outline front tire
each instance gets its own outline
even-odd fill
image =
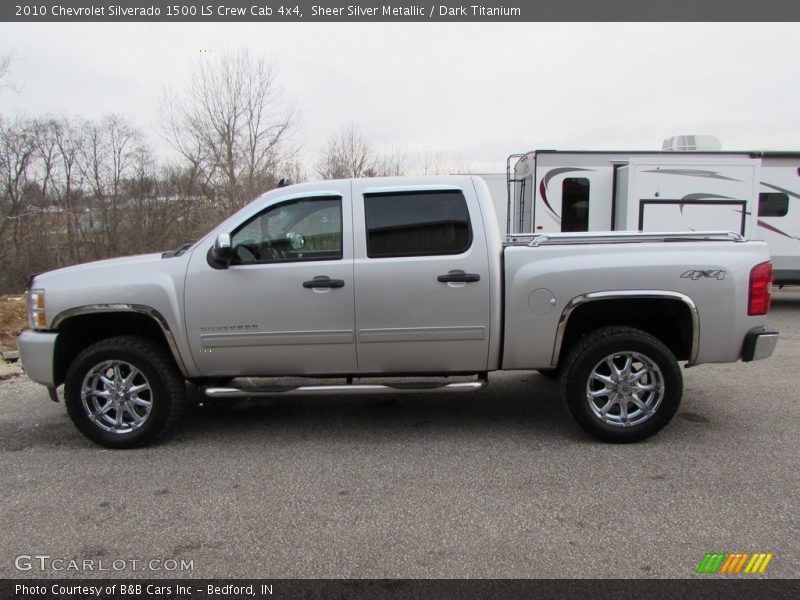
[[[149,339],[136,336],[120,336],[98,342],[88,347],[76,357],[67,371],[64,392],[67,411],[74,424],[87,437],[94,442],[110,448],[131,448],[144,445],[164,434],[178,421],[186,406],[185,384],[170,355],[160,346]]]
[[[569,354],[561,378],[561,395],[575,421],[592,436],[606,442],[627,443],[643,440],[660,431],[675,416],[681,400],[683,385],[681,371],[673,354],[661,341],[646,332],[628,327],[606,327],[594,331],[578,342]]]

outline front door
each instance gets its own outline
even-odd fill
[[[230,230],[234,259],[227,269],[214,268],[208,261],[206,248],[199,248],[193,253],[187,274],[185,310],[190,347],[199,370],[206,376],[278,375],[285,374],[349,374],[356,371],[350,182],[331,183],[330,190],[276,198],[261,211]]]

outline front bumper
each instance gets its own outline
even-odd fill
[[[17,337],[17,343],[23,369],[28,377],[34,381],[50,388],[55,388],[54,362],[57,333],[31,330],[25,330]]]
[[[759,327],[750,330],[746,335],[742,350],[742,360],[746,362],[764,359],[771,356],[777,344],[779,332],[765,327]]]

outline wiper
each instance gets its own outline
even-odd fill
[[[180,256],[193,246],[195,242],[191,241],[183,244],[174,250],[165,252],[162,253],[162,258],[169,258],[176,257]]]

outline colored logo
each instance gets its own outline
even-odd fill
[[[697,568],[695,573],[708,574],[735,574],[744,573],[749,574],[764,573],[768,565],[773,557],[773,553],[754,553],[741,552],[737,553],[706,553],[703,559]]]

